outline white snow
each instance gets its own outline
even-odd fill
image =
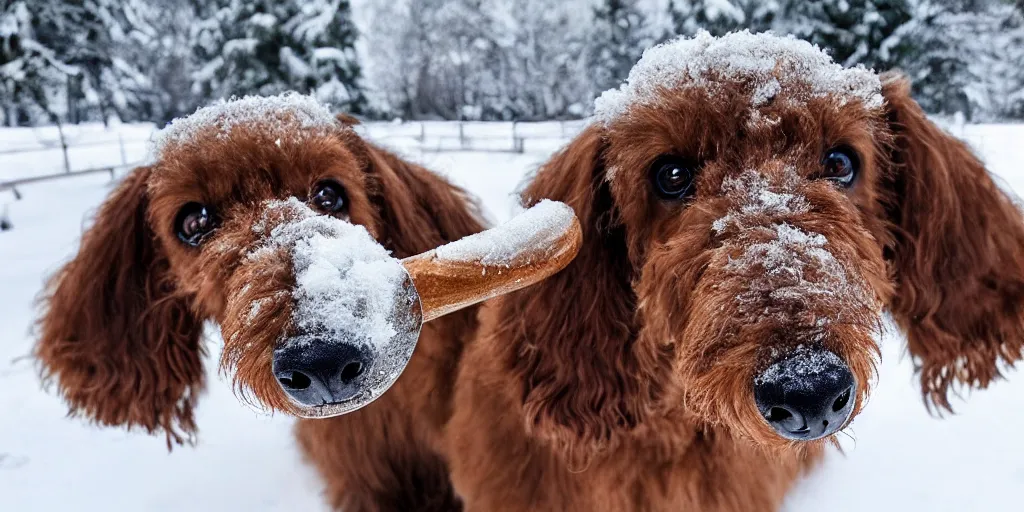
[[[332,60],[342,64],[351,60],[353,56],[346,54],[346,52],[340,49],[331,47],[319,47],[314,49],[312,54],[314,62],[319,62],[328,60]]]
[[[837,317],[841,317],[845,308],[871,304],[862,286],[853,286],[849,281],[844,268],[827,248],[825,236],[805,231],[786,223],[774,224],[774,239],[766,242],[749,244],[739,258],[730,261],[726,268],[742,275],[756,275],[749,281],[748,290],[735,298],[741,305],[741,312],[760,313],[760,311],[748,311],[748,305],[760,304],[764,296],[770,297],[776,305],[802,301],[809,296],[828,296]],[[809,272],[814,272],[814,279],[808,276]]]
[[[171,148],[192,143],[204,136],[226,137],[238,126],[259,126],[262,133],[271,140],[278,139],[294,140],[298,138],[326,133],[340,126],[327,105],[310,96],[290,92],[279,95],[271,96],[248,96],[219,101],[199,109],[191,115],[173,120],[167,127],[156,134],[155,149],[157,156]]]
[[[816,350],[804,345],[799,345],[782,360],[772,364],[754,379],[755,384],[767,384],[788,382],[792,385],[799,385],[801,377],[819,374],[829,368],[843,367],[844,363],[836,354],[827,350]]]
[[[547,200],[543,200],[508,222],[491,230],[473,235],[437,248],[436,255],[439,260],[469,262],[478,261],[485,266],[508,266],[531,263],[522,259],[537,253],[538,248],[545,248],[549,251],[554,249],[553,243],[565,235],[571,226],[575,216],[573,210],[564,203]]]
[[[295,280],[293,321],[300,332],[316,336],[318,343],[328,343],[334,340],[365,343],[379,355],[393,342],[397,331],[392,319],[396,304],[401,301],[406,273],[400,262],[372,237],[365,228],[329,216],[319,215],[295,197],[283,201],[272,201],[267,203],[265,217],[261,224],[268,223],[267,216],[288,219],[273,227],[264,244],[248,255],[248,259],[257,259],[283,249],[291,253]],[[290,343],[312,338],[285,340],[284,346]]]
[[[792,216],[810,211],[810,205],[804,196],[796,192],[799,180],[795,167],[787,167],[771,182],[756,170],[749,170],[723,183],[723,191],[737,202],[725,216],[713,222],[711,230],[720,235],[729,230],[736,235],[730,238],[733,249],[742,249],[742,253],[726,265],[726,270],[741,276],[749,283],[746,291],[736,297],[742,313],[755,316],[775,314],[774,310],[761,309],[764,297],[769,297],[777,307],[800,302],[807,296],[826,296],[836,319],[840,319],[846,309],[875,305],[861,279],[850,276],[831,251],[825,236],[790,224]],[[820,322],[829,322],[831,318],[819,318]]]
[[[721,234],[731,225],[742,229],[764,217],[780,217],[809,211],[810,205],[803,196],[790,193],[795,184],[796,174],[795,168],[787,168],[785,172],[783,182],[773,189],[772,185],[755,170],[749,170],[737,177],[727,179],[722,188],[727,193],[734,193],[741,197],[741,204],[739,210],[732,210],[725,216],[713,222],[712,228],[717,234]]]
[[[595,101],[595,118],[607,124],[627,114],[633,106],[657,104],[665,89],[705,88],[710,94],[723,80],[747,82],[752,89],[751,103],[754,107],[764,104],[785,88],[790,98],[796,101],[831,96],[841,102],[849,98],[860,99],[869,109],[882,106],[879,77],[873,72],[860,66],[845,69],[816,46],[790,36],[783,37],[767,33],[736,32],[717,38],[704,31],[691,38],[679,38],[648,49],[630,71],[627,79],[619,88],[606,91]]]
[[[291,433],[294,420],[282,415],[264,417],[239,402],[217,368],[221,342],[215,328],[207,331],[207,388],[198,407],[199,445],[167,454],[163,438],[95,427],[65,416],[66,409],[54,393],[41,390],[33,363],[26,358],[35,338],[28,332],[34,315],[32,300],[46,277],[76,250],[84,216],[98,206],[112,186],[107,175],[92,175],[22,187],[20,202],[0,191],[0,203],[9,203],[14,230],[0,233],[0,511],[114,511],[193,512],[327,510],[316,475],[302,460]],[[941,419],[930,417],[924,408],[909,358],[902,356],[905,341],[893,327],[882,340],[882,357],[877,388],[849,431],[856,441],[840,436],[846,454],[831,450],[823,466],[813,472],[790,494],[783,509],[787,512],[827,509],[832,512],[849,512],[898,510],[1016,512],[1021,509],[1024,480],[1024,372],[1010,371],[1009,380],[955,402],[959,414]],[[496,223],[509,219],[515,210],[513,193],[522,178],[548,157],[555,144],[536,150],[521,154],[469,152],[420,153],[409,148],[405,153],[430,168],[440,171],[481,198]],[[954,132],[967,138],[1008,188],[1024,193],[1023,147],[1024,125],[967,125]],[[12,155],[0,157],[0,178],[40,173],[62,166],[59,149],[10,164]],[[85,160],[119,159],[115,136],[112,145],[83,148]],[[30,130],[1,129],[0,147],[12,147],[16,138],[35,139]],[[558,134],[558,123],[543,123],[527,128],[538,133]],[[458,134],[456,124],[431,123],[427,135],[435,129]],[[388,132],[382,124],[368,127],[377,136]],[[476,125],[467,133],[486,134],[489,127]],[[398,125],[395,129],[419,133],[416,125]]]

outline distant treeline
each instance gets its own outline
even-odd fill
[[[914,79],[916,98],[933,114],[963,113],[970,120],[1024,119],[1024,0],[363,0],[354,7],[346,0],[17,0],[5,2],[0,15],[0,102],[4,123],[11,126],[110,119],[164,122],[220,97],[296,90],[314,94],[337,109],[372,118],[516,120],[566,119],[587,116],[594,97],[621,82],[646,47],[679,35],[691,35],[704,28],[717,35],[744,28],[789,33],[818,44],[844,65],[862,64],[880,71],[900,67]],[[358,15],[364,30],[360,35],[353,15]]]

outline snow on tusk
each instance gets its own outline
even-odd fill
[[[544,200],[502,225],[448,244],[431,251],[404,259],[401,263],[411,277],[422,306],[422,321],[426,322],[488,299],[521,289],[545,279],[566,267],[576,256],[582,243],[582,234],[579,222],[571,208],[560,202]]]

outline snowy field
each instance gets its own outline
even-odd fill
[[[302,464],[292,440],[290,418],[259,416],[235,400],[228,385],[214,371],[220,339],[210,332],[209,387],[198,408],[199,442],[195,448],[181,448],[168,455],[163,439],[118,430],[100,429],[65,417],[66,407],[52,394],[40,389],[33,363],[24,356],[31,350],[32,303],[45,277],[74,252],[84,221],[113,186],[107,174],[99,174],[23,186],[23,199],[15,202],[10,192],[0,192],[0,212],[6,203],[15,230],[0,233],[0,511],[131,511],[324,510],[315,474]],[[899,335],[885,337],[879,384],[868,406],[850,430],[855,440],[845,439],[845,455],[831,453],[823,467],[794,490],[785,510],[873,511],[882,510],[957,511],[1024,511],[1024,374],[1018,373],[959,404],[958,415],[940,420],[926,414]],[[495,221],[506,219],[512,210],[512,193],[525,174],[546,158],[561,136],[557,122],[545,127],[529,127],[549,138],[526,139],[525,153],[425,152],[408,149],[405,155],[447,175],[479,196]],[[958,128],[954,131],[970,140],[1005,184],[1024,197],[1024,126],[981,125]],[[60,151],[0,156],[0,180],[61,171]],[[80,148],[81,156],[72,157],[72,168],[115,164],[122,158],[117,143]],[[0,129],[0,151],[39,143],[39,133]],[[75,132],[82,143],[111,135],[98,128]],[[419,136],[414,128],[391,141],[410,149]],[[384,137],[408,127],[367,126],[371,135]],[[128,161],[145,156],[145,143],[130,143]],[[131,140],[147,138],[149,126],[121,127],[132,134]],[[463,128],[469,135],[506,128],[468,125]],[[451,143],[437,136],[436,147]]]

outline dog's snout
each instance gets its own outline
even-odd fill
[[[371,357],[361,348],[351,344],[330,340],[301,339],[288,341],[283,348],[275,350],[273,360],[273,371],[282,389],[294,400],[303,406],[317,406],[342,402],[355,398],[359,392],[359,384],[371,364]]]
[[[854,408],[856,397],[856,381],[848,366],[832,352],[822,349],[800,349],[784,359],[773,364],[754,380],[754,397],[758,408],[765,419],[777,433],[790,440],[809,441],[819,439],[833,434],[845,425]]]

